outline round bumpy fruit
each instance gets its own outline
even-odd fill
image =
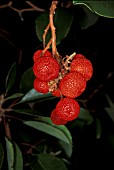
[[[57,116],[64,120],[69,121],[74,120],[78,115],[80,111],[80,107],[78,103],[75,99],[68,98],[64,98],[60,100],[56,106],[56,110],[55,108]]]
[[[37,77],[34,81],[34,89],[38,92],[45,94],[48,93],[49,89],[48,84],[48,82],[46,82],[40,81]]]
[[[85,79],[81,73],[75,72],[71,72],[67,74],[66,74],[60,82],[60,87],[59,87],[62,94],[67,97],[71,98],[75,98],[82,94],[82,93],[85,89],[86,87],[86,83]]]
[[[82,59],[86,59],[84,55],[80,54],[76,54],[73,59],[73,60],[78,58]]]
[[[90,60],[86,59],[85,57],[85,59],[78,58],[74,59],[71,63],[70,70],[70,72],[75,72],[76,71],[80,73],[81,73],[85,78],[87,82],[92,76],[93,72],[92,62],[91,64]]]
[[[54,58],[50,57],[40,57],[42,58],[38,58],[36,62],[35,62],[33,67],[33,71],[35,75],[35,76],[39,78],[39,80],[44,81],[49,81],[54,79],[58,77],[59,72],[60,68],[58,63]]]
[[[68,121],[65,120],[61,118],[56,114],[56,110],[54,109],[51,114],[51,118],[52,122],[56,125],[63,125],[67,123]]]
[[[62,94],[59,88],[57,88],[57,89],[52,92],[51,92],[53,96],[60,97],[61,97]]]
[[[47,57],[52,57],[52,53],[50,51],[46,51],[46,52],[42,54],[42,51],[44,50],[38,50],[34,53],[33,57],[33,61],[36,62],[36,60],[40,57],[49,56]]]

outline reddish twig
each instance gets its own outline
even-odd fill
[[[1,5],[0,4],[0,9],[9,7],[11,9],[16,12],[21,16],[23,12],[32,11],[44,12],[46,10],[41,8],[40,8],[36,6],[31,2],[29,1],[25,1],[25,3],[27,3],[31,8],[18,9],[12,6],[12,1],[8,2],[7,4]]]
[[[49,23],[44,31],[43,38],[43,46],[45,49],[45,43],[46,45],[45,40],[46,34],[47,34],[50,27],[50,23]]]
[[[29,1],[25,1],[28,5],[32,7],[32,9],[36,10],[37,11],[44,12],[46,10],[41,8],[40,8],[36,6],[31,2]]]
[[[53,19],[54,21],[54,16],[56,7],[58,3],[58,1],[53,1],[51,6],[50,9],[50,13],[49,17],[50,21],[50,25],[52,36],[52,51],[53,57],[55,57],[56,59],[57,54],[56,41],[56,36],[54,24]]]
[[[3,8],[10,7],[12,5],[12,1],[8,2],[7,4],[1,5],[0,6],[1,10]]]
[[[52,45],[52,40],[51,38],[47,45],[42,52],[42,54],[46,52],[50,47],[51,43]]]
[[[9,122],[8,121],[10,120],[6,120],[5,116],[4,119],[4,125],[6,136],[7,137],[10,139],[11,139],[11,135],[10,131]]]

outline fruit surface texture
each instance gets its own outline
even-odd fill
[[[83,93],[86,87],[86,83],[85,79],[81,73],[75,72],[71,72],[67,74],[66,74],[60,82],[60,89],[62,94],[67,97],[71,98],[75,98],[82,94],[82,91]]]
[[[91,63],[90,60],[89,60],[85,58],[86,59],[81,58],[77,58],[75,59],[71,62],[70,71],[71,72],[75,72],[76,71],[80,73],[85,77],[86,81],[88,81],[92,76],[93,72],[93,68]]]
[[[57,115],[56,110],[54,109],[51,114],[51,118],[52,122],[56,125],[63,125],[67,123],[67,120],[65,120],[61,118]]]
[[[56,115],[57,113],[58,117],[64,120],[69,121],[74,120],[78,115],[80,111],[80,107],[78,103],[75,99],[68,98],[64,98],[62,99],[57,103],[56,107],[55,111],[56,109]]]
[[[38,92],[45,94],[48,93],[49,89],[48,88],[48,82],[46,82],[40,81],[37,77],[34,81],[34,89]]]
[[[42,58],[38,58],[36,62],[35,62],[33,67],[33,71],[35,75],[35,76],[39,78],[39,80],[44,81],[49,81],[54,79],[58,77],[59,72],[60,68],[58,63],[54,58],[50,57],[40,57]]]
[[[46,52],[42,54],[43,50],[38,50],[34,53],[33,57],[33,61],[36,62],[38,58],[46,56],[44,57],[52,57],[52,53],[50,51],[46,51]]]

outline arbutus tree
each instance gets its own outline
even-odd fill
[[[112,93],[112,82],[108,84],[113,78],[113,70],[110,56],[113,55],[113,48],[107,42],[109,38],[113,38],[112,33],[109,37],[103,34],[108,49],[99,48],[105,44],[100,31],[100,36],[95,35],[95,31],[99,34],[99,30],[108,31],[113,33],[114,3],[111,1],[48,1],[34,1],[34,3],[30,1],[21,2],[10,1],[0,4],[0,16],[2,24],[0,28],[0,36],[2,44],[1,53],[9,62],[6,66],[6,60],[2,57],[5,67],[2,63],[1,71],[3,74],[1,80],[1,87],[0,104],[0,133],[1,137],[0,146],[0,169],[17,170],[34,170],[38,169],[45,170],[53,170],[58,169],[63,170],[88,167],[87,159],[93,164],[95,163],[90,154],[94,155],[97,149],[99,154],[96,161],[101,167],[102,163],[99,160],[100,156],[106,160],[105,155],[101,154],[105,147],[107,153],[113,150],[113,123],[114,119],[113,114],[113,99],[111,100],[109,88]],[[102,58],[97,65],[97,58],[100,54],[106,56],[109,53],[110,62],[106,60],[106,70],[105,67],[105,56],[104,58],[101,71]],[[17,59],[10,60],[6,50],[2,47],[12,49],[11,53],[18,56]],[[4,21],[9,18],[12,19],[12,26]],[[103,166],[109,165],[112,166],[109,159]],[[17,21],[15,25],[19,30],[14,29],[14,20]],[[108,129],[105,125],[107,121],[109,125]],[[23,31],[23,35],[16,34]],[[102,28],[101,24],[107,26]],[[105,113],[103,116],[100,112]],[[12,63],[9,67],[10,61]],[[25,35],[27,32],[27,38]],[[16,38],[14,42],[15,35]],[[96,37],[98,41],[96,42]],[[102,98],[102,103],[100,102]],[[96,150],[94,148],[97,146]]]

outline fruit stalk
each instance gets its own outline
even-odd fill
[[[50,27],[50,23],[49,23],[44,31],[43,38],[43,47],[45,50],[45,43],[46,45],[45,38],[47,33]],[[49,42],[50,42],[50,41],[49,40]]]
[[[56,7],[58,3],[58,1],[53,1],[51,6],[50,9],[50,16],[49,14],[50,21],[50,25],[52,36],[52,54],[55,59],[58,55],[57,54],[56,41],[56,28],[55,30],[53,19],[54,21],[54,15]]]

